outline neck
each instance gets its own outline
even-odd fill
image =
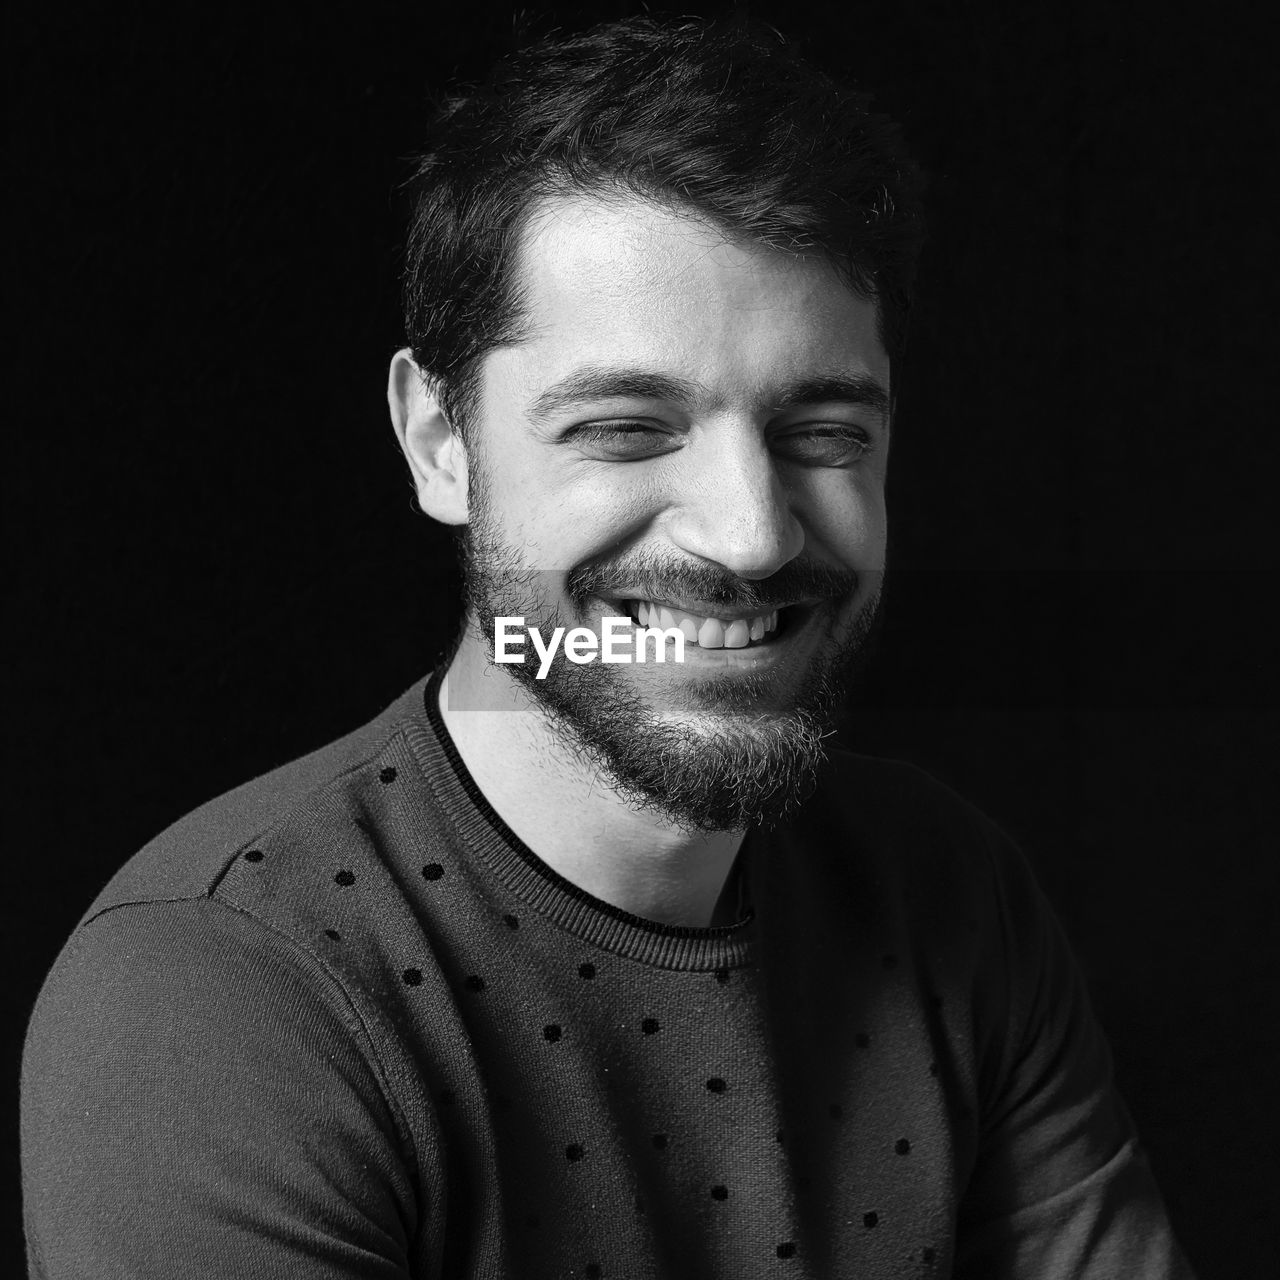
[[[690,833],[652,812],[637,810],[618,794],[599,770],[569,745],[520,684],[490,665],[468,629],[439,689],[439,705],[442,718],[469,773],[500,817],[540,859],[571,883],[600,900],[642,918],[672,925],[703,927],[736,922],[730,875],[744,832]]]

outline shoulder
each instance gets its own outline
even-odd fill
[[[886,824],[894,826],[963,828],[988,824],[990,820],[974,805],[922,767],[907,761],[856,753],[841,747],[832,750],[816,796],[830,811],[837,812],[853,825]]]
[[[207,1149],[222,1125],[265,1134],[283,1117],[297,1121],[294,1093],[326,1097],[367,1151],[376,1149],[385,1168],[407,1159],[422,1134],[418,1090],[404,1052],[379,1015],[386,976],[385,936],[411,925],[394,876],[378,859],[388,831],[406,825],[401,812],[424,785],[410,739],[422,719],[422,682],[353,734],[205,804],[157,836],[117,872],[78,923],[46,977],[26,1030],[22,1083],[24,1141],[32,1171],[62,1169],[72,1147],[90,1145],[123,1169],[140,1141],[153,1141],[155,1125],[187,1126],[192,1144]],[[354,897],[346,890],[358,876],[374,892]]]
[[[911,763],[834,749],[817,790],[801,811],[798,821],[811,840],[827,849],[836,863],[855,862],[878,877],[924,879],[935,884],[956,879],[992,888],[993,880],[1024,865],[1020,853],[996,822],[927,771]]]
[[[207,802],[157,835],[117,871],[82,917],[81,926],[106,910],[132,903],[178,901],[212,894],[236,858],[260,842],[307,831],[314,835],[327,829],[326,815],[349,807],[362,791],[376,786],[382,758],[415,721],[420,720],[425,680],[420,680],[367,724],[340,739]]]
[[[379,829],[392,826],[390,778],[409,779],[417,768],[408,738],[421,718],[423,683],[419,682],[360,730],[205,804],[157,836],[116,873],[84,914],[51,967],[28,1022],[27,1047],[28,1081],[36,1081],[74,1046],[119,1043],[122,1064],[133,1051],[129,1030],[155,1023],[189,1042],[202,1026],[223,1032],[218,1043],[276,1037],[280,1052],[301,1047],[291,1033],[308,1022],[311,1043],[343,1044],[362,1057],[387,1053],[387,1038],[370,1024],[371,987],[377,989],[386,966],[380,949],[389,928],[405,928],[406,911],[391,875],[378,862]],[[354,933],[369,938],[365,967],[341,964],[335,942]],[[354,902],[344,887],[358,876],[376,891]]]
[[[69,1054],[109,1054],[111,1046],[138,1041],[159,1050],[190,1049],[193,1034],[208,1041],[203,1052],[235,1043],[237,1025],[246,1022],[303,1046],[306,1038],[295,1038],[301,1023],[328,1024],[336,1042],[360,1033],[359,1019],[316,955],[250,916],[206,895],[176,900],[128,902],[101,910],[74,931],[46,980],[28,1027],[27,1046],[28,1076],[32,1086],[44,1086]]]
[[[868,929],[872,922],[894,922],[903,933],[949,953],[958,968],[979,974],[990,992],[1005,987],[1007,976],[1025,954],[1038,948],[1056,925],[1026,857],[997,822],[923,769],[909,763],[834,750],[819,787],[778,837],[793,849],[776,870],[812,908],[815,915],[836,911],[839,919]]]

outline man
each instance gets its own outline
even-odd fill
[[[823,750],[832,713],[874,623],[884,567],[893,382],[918,234],[916,181],[891,126],[755,28],[635,21],[526,51],[444,111],[421,167],[405,284],[410,342],[390,367],[390,412],[424,512],[461,530],[468,608],[452,658],[359,733],[198,810],[130,861],[88,912],[48,979],[29,1032],[22,1088],[29,1258],[37,1275],[1147,1277],[1188,1276],[1111,1076],[1109,1058],[1064,941],[1018,854],[984,817],[911,768]]]

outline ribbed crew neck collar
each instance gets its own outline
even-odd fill
[[[437,701],[444,669],[437,669],[423,684],[422,716],[413,718],[409,727],[409,742],[437,801],[467,847],[509,891],[514,892],[530,906],[587,943],[656,967],[681,970],[712,970],[739,966],[751,960],[756,936],[754,912],[748,907],[743,918],[734,925],[702,928],[669,925],[643,919],[597,899],[561,876],[529,849],[494,810],[467,769],[441,715]],[[748,902],[754,874],[753,836],[749,833],[739,856],[748,887]]]

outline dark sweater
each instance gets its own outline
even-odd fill
[[[1186,1277],[1111,1075],[1110,1061],[1067,947],[1024,863],[996,827],[912,767],[837,752],[818,792],[784,830],[749,834],[741,856],[746,916],[730,928],[674,928],[639,920],[587,896],[543,865],[494,814],[467,774],[421,682],[362,731],[205,806],[164,833],[123,867],[86,914],[50,973],[29,1027],[22,1086],[25,1211],[32,1274],[53,1277],[787,1277]]]

